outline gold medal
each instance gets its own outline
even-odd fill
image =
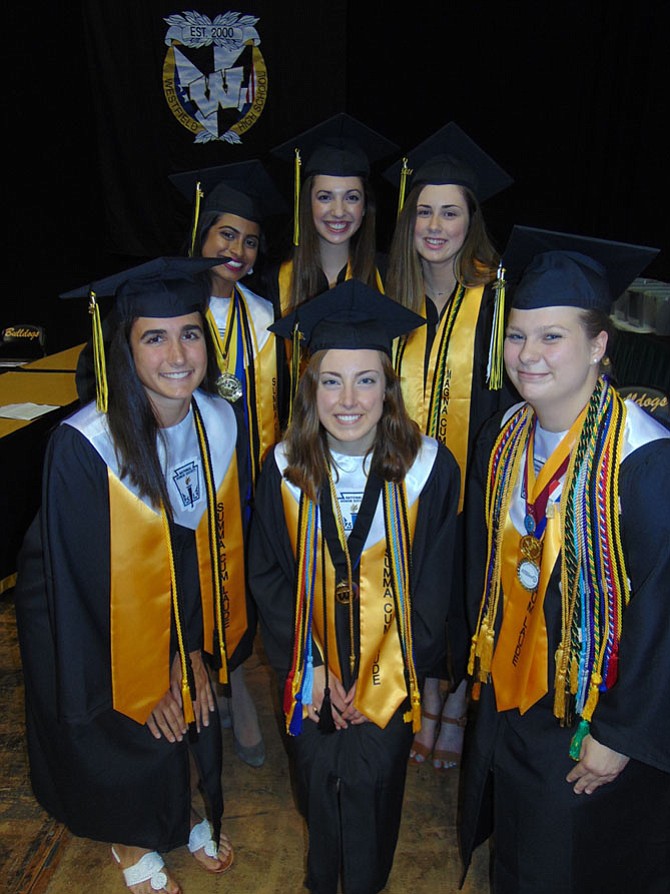
[[[228,400],[233,402],[242,397],[243,391],[242,385],[239,379],[234,374],[227,372],[223,372],[217,379],[216,384],[217,390],[220,396]]]
[[[517,575],[521,584],[527,591],[532,592],[537,589],[539,583],[540,573],[540,564],[542,552],[542,545],[541,541],[529,534],[522,537],[520,541],[520,548],[522,556],[517,567]]]

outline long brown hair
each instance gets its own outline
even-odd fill
[[[285,441],[288,464],[284,474],[287,479],[306,493],[310,499],[317,500],[320,488],[328,469],[330,454],[325,431],[319,420],[317,406],[317,392],[321,365],[327,350],[313,353],[301,378],[293,410],[292,420],[285,435]],[[379,351],[385,382],[385,400],[372,451],[371,469],[384,480],[398,482],[403,480],[420,450],[421,436],[418,426],[408,415],[401,392],[400,381],[387,354]]]
[[[107,368],[107,378],[109,391],[108,412],[108,423],[119,464],[121,478],[127,475],[141,496],[146,496],[155,507],[164,506],[168,514],[171,514],[170,503],[157,448],[157,440],[161,435],[161,427],[144,387],[137,374],[130,344],[130,334],[135,318],[120,321],[111,343]],[[216,382],[218,370],[209,330],[203,319],[202,328],[207,348],[207,369],[201,388],[210,393],[216,393]]]
[[[294,248],[292,257],[293,265],[290,300],[290,310],[317,294],[322,273],[318,237],[313,221],[311,199],[315,175],[311,175],[305,178],[301,188],[298,217],[300,230],[299,245]],[[366,178],[361,178],[365,203],[365,212],[360,228],[351,238],[349,259],[353,277],[371,286],[376,287],[375,269],[376,233],[376,207],[373,193]]]
[[[420,258],[414,246],[414,232],[419,195],[427,183],[418,183],[411,189],[398,218],[390,250],[388,274],[386,278],[386,290],[389,296],[417,313],[422,311],[425,293],[425,286]],[[491,282],[495,277],[499,256],[489,238],[479,203],[475,196],[468,188],[460,186],[469,211],[469,225],[467,235],[454,263],[454,270],[458,281],[468,287]]]

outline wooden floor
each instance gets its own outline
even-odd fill
[[[199,869],[185,847],[166,855],[166,861],[185,894],[205,894],[228,891],[238,894],[275,894],[303,891],[303,873],[306,836],[304,824],[294,805],[290,787],[287,763],[277,724],[273,677],[259,650],[247,663],[247,681],[258,708],[267,751],[264,767],[252,769],[235,757],[231,730],[224,730],[224,791],[226,802],[224,828],[234,843],[236,858],[232,870],[223,876],[214,877]],[[15,894],[72,894],[78,892],[120,894],[124,890],[121,875],[112,862],[108,846],[72,836],[62,826],[49,818],[35,802],[29,788],[23,732],[23,692],[11,594],[0,597],[0,686],[4,718],[0,724],[0,792],[0,888]],[[457,893],[461,872],[455,831],[458,778],[457,771],[437,772],[430,767],[410,767],[399,843],[393,870],[386,891],[390,894]],[[488,855],[484,846],[478,851],[462,891],[466,894],[488,893]]]

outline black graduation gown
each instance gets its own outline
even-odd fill
[[[576,795],[565,778],[574,765],[568,751],[576,726],[562,729],[553,714],[553,689],[522,716],[516,709],[498,713],[492,684],[483,685],[467,729],[461,793],[461,847],[466,870],[475,846],[494,833],[494,891],[520,894],[538,891],[577,894],[588,891],[664,893],[670,889],[670,674],[666,665],[670,647],[670,514],[670,439],[650,441],[627,456],[620,468],[621,527],[626,566],[633,596],[624,614],[619,656],[619,679],[609,691],[601,693],[590,728],[594,739],[632,759],[617,779],[589,794]],[[487,540],[483,524],[483,485],[491,447],[499,428],[499,418],[488,424],[477,446],[467,510],[469,542],[469,619],[474,630],[481,594]],[[544,606],[549,642],[548,681],[554,681],[554,655],[560,635],[560,556],[547,588]]]
[[[490,390],[486,381],[489,351],[495,304],[495,291],[492,284],[487,284],[484,289],[474,336],[474,349],[472,383],[471,387],[466,470],[468,470],[478,435],[482,427],[496,412],[505,410],[519,399],[505,375],[501,390]],[[461,512],[457,523],[452,604],[448,634],[449,652],[448,668],[445,664],[435,666],[429,676],[443,679],[450,678],[457,683],[466,676],[468,638],[465,617],[465,551],[463,515]],[[430,299],[426,297],[427,319],[426,327],[427,335],[423,369],[410,371],[407,364],[403,365],[403,376],[423,375],[425,383],[432,346],[440,320],[436,307]],[[465,487],[467,492],[468,472],[466,471]]]
[[[336,892],[340,870],[347,894],[371,894],[383,888],[390,872],[398,834],[407,763],[413,735],[411,725],[403,722],[404,703],[383,730],[370,722],[328,734],[321,733],[313,722],[304,720],[301,734],[287,741],[295,772],[299,804],[307,819],[309,834],[307,885],[313,892]],[[458,493],[459,472],[454,459],[445,448],[439,447],[435,462],[420,496],[412,553],[413,628],[416,669],[420,682],[444,649],[443,629],[449,605],[449,581]],[[281,477],[276,462],[268,461],[261,474],[256,495],[256,509],[250,535],[250,588],[257,603],[264,645],[282,688],[290,666],[293,637],[295,563],[286,526],[280,493]],[[343,645],[339,635],[346,625],[338,625],[338,647],[343,660],[348,655],[348,644]],[[347,660],[341,661],[347,688]]]
[[[109,611],[109,508],[107,466],[85,436],[65,423],[56,429],[48,446],[44,470],[42,506],[27,535],[20,557],[16,591],[16,610],[26,695],[26,722],[31,781],[35,796],[45,810],[79,836],[165,851],[187,843],[190,829],[190,794],[189,749],[197,763],[204,795],[217,836],[223,810],[221,736],[217,715],[212,715],[209,726],[196,733],[194,727],[180,744],[154,739],[147,727],[113,710],[111,694]],[[202,622],[194,531],[174,525],[175,568],[182,601],[188,652],[202,647]],[[254,623],[231,659],[232,668],[249,655]],[[241,491],[244,495],[245,447],[239,428],[237,446]],[[172,656],[177,650],[173,631]]]

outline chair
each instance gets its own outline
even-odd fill
[[[0,366],[17,366],[37,359],[46,355],[45,344],[46,340],[44,327],[33,324],[15,324],[4,328],[1,333],[0,344]]]
[[[666,427],[670,429],[670,407],[668,394],[659,389],[643,386],[627,385],[617,387],[617,390],[623,398],[631,400],[651,415]]]

